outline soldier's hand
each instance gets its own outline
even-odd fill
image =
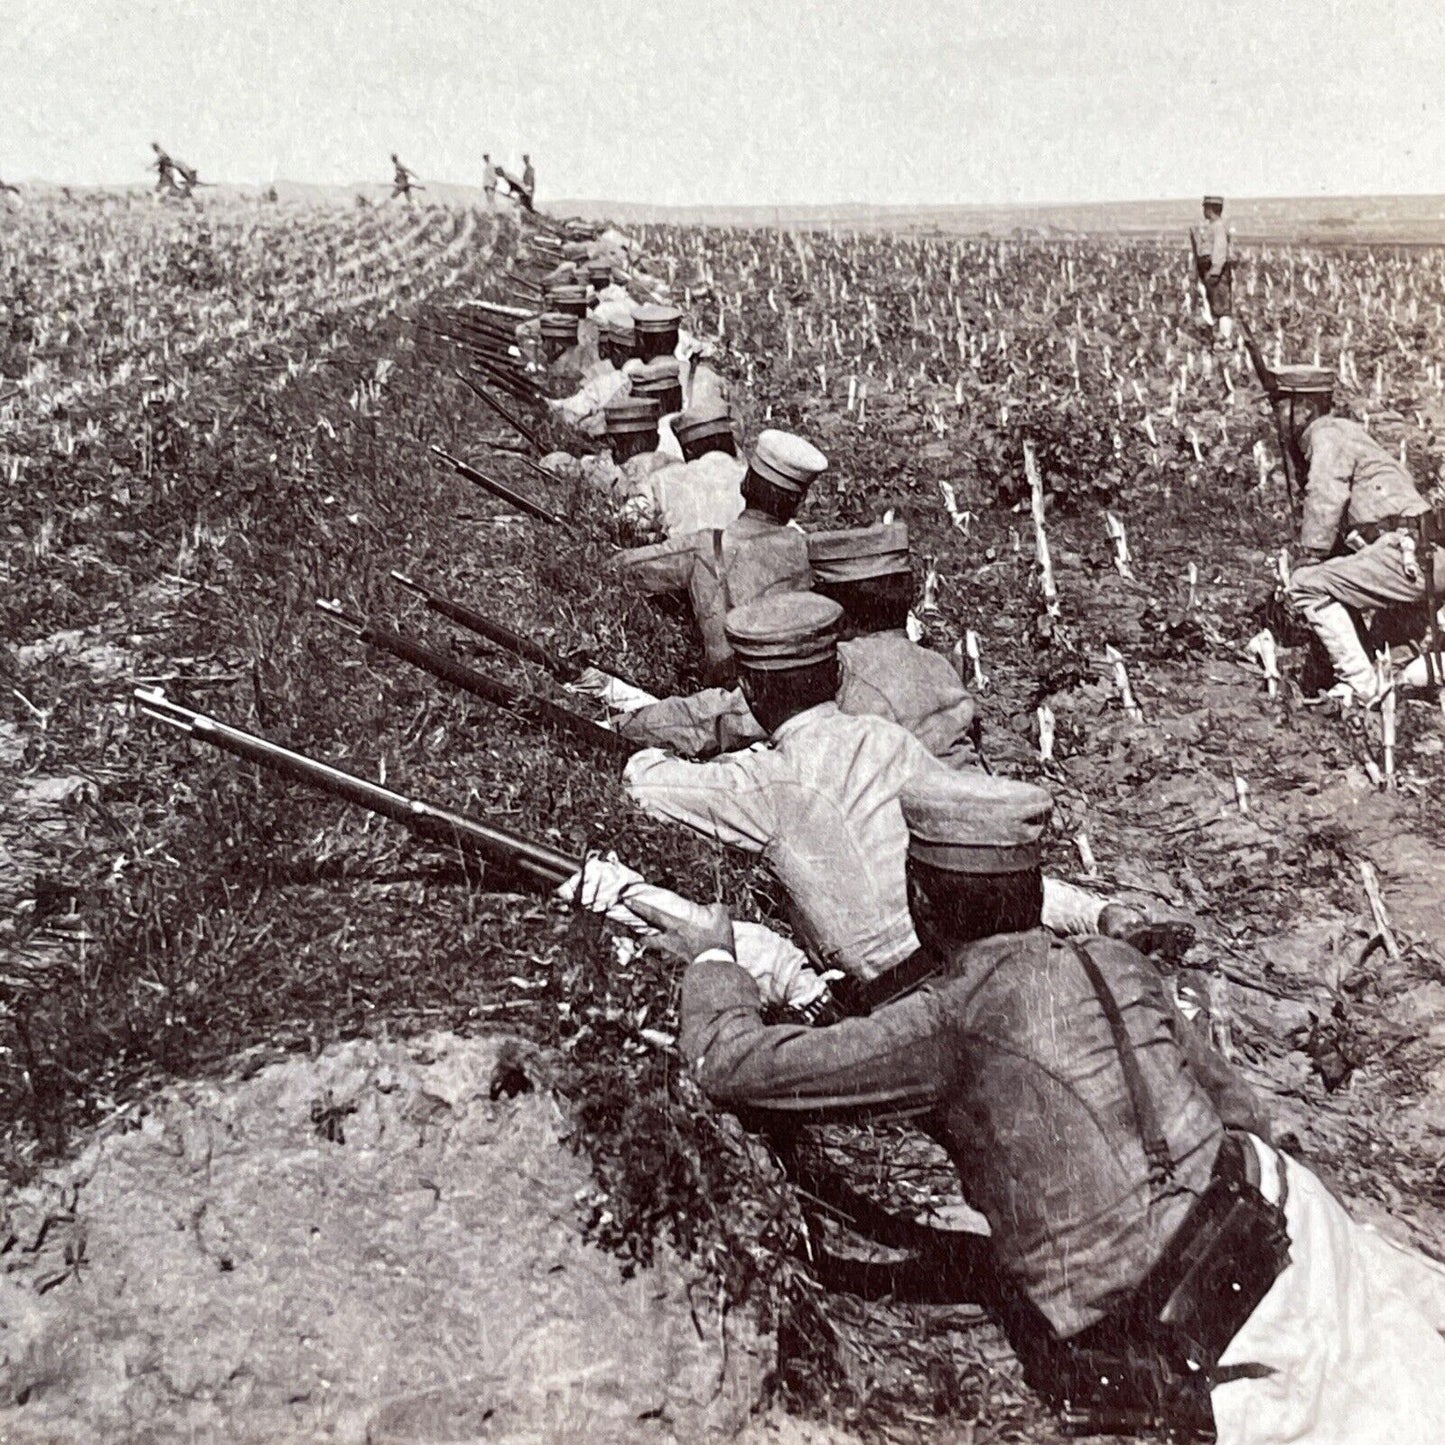
[[[720,903],[705,905],[688,903],[682,910],[659,906],[652,899],[633,894],[626,899],[627,907],[639,917],[660,931],[644,939],[644,943],[689,963],[708,950],[721,950],[736,958],[736,950],[732,922],[726,907]]]

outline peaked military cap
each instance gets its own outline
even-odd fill
[[[1203,206],[1208,207],[1217,207],[1222,209],[1224,205],[1224,200],[1222,196],[1214,195],[1207,195],[1203,197]]]
[[[828,461],[822,452],[801,437],[775,429],[767,429],[761,433],[749,459],[750,468],[762,479],[786,491],[805,493],[815,480],[827,469]]]
[[[1334,372],[1326,368],[1306,365],[1280,367],[1272,373],[1276,392],[1288,395],[1332,395],[1336,379]]]
[[[837,603],[814,592],[786,592],[758,598],[726,613],[725,631],[739,664],[757,671],[784,671],[808,666],[835,658],[838,631],[844,611]]]
[[[575,341],[577,337],[578,319],[569,313],[547,312],[540,319],[540,332],[544,337],[569,338]]]
[[[1045,789],[978,771],[937,769],[917,778],[904,787],[900,800],[909,835],[909,855],[920,862],[945,871],[991,876],[1025,871],[1040,864],[1041,839],[1052,810],[1052,798]]]
[[[733,435],[733,420],[729,404],[719,400],[700,400],[691,407],[679,414],[672,424],[673,433],[679,442],[699,440],[716,435]]]
[[[680,326],[682,319],[682,310],[670,305],[654,304],[645,304],[634,309],[634,323],[637,331],[641,333],[660,333],[676,329]]]
[[[672,404],[666,408],[670,411],[680,411],[682,403],[682,389],[679,365],[674,357],[659,357],[631,373],[631,390],[633,395],[658,398],[661,403],[670,397]]]
[[[634,433],[655,432],[658,428],[660,410],[658,402],[652,397],[627,396],[614,399],[604,407],[605,426],[608,433],[616,435]]]
[[[844,583],[909,572],[909,535],[906,523],[890,522],[859,528],[815,532],[808,535],[809,562],[816,578],[821,582]]]

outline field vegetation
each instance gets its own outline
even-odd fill
[[[360,1034],[504,1028],[546,1047],[596,1170],[582,1223],[630,1269],[667,1236],[780,1326],[783,1389],[799,1407],[893,1438],[951,1418],[974,1439],[1046,1438],[1000,1339],[971,1307],[868,1305],[820,1290],[808,1268],[797,1207],[758,1148],[698,1099],[670,1051],[676,971],[645,954],[620,962],[593,921],[479,875],[383,823],[203,751],[131,714],[135,681],[293,747],[575,853],[610,848],[654,881],[764,919],[781,909],[758,870],[637,816],[619,790],[616,765],[366,650],[329,626],[312,604],[331,597],[544,692],[549,679],[418,612],[387,577],[395,566],[567,653],[587,648],[659,695],[696,686],[696,658],[678,617],[618,589],[601,564],[624,536],[603,497],[545,482],[497,449],[521,442],[455,380],[463,360],[412,325],[421,312],[509,294],[508,268],[527,265],[516,224],[465,208],[338,206],[225,197],[194,210],[92,194],[0,216],[0,798],[0,1098],[4,1171],[17,1183],[166,1077],[230,1071]],[[1208,1010],[1217,1040],[1273,1100],[1281,1133],[1373,1219],[1437,1253],[1445,1246],[1445,853],[1441,713],[1425,702],[1401,709],[1396,787],[1378,787],[1379,722],[1307,707],[1298,680],[1306,656],[1269,603],[1292,524],[1273,433],[1242,352],[1211,352],[1181,247],[1137,240],[1004,240],[651,226],[642,239],[730,378],[745,440],[769,423],[809,435],[833,462],[802,516],[810,526],[906,517],[931,577],[923,617],[935,646],[978,638],[985,751],[995,767],[1048,782],[1059,801],[1053,868],[1198,919],[1201,939],[1175,981]],[[1238,301],[1270,353],[1337,367],[1340,395],[1433,488],[1441,461],[1445,252],[1255,246],[1241,256]],[[835,1143],[894,1205],[947,1199],[938,1162],[885,1132]],[[520,519],[429,461],[430,444],[488,464],[571,519],[563,530]],[[1038,458],[1059,597],[1054,614],[1038,588],[1025,447]],[[1287,676],[1273,697],[1246,643],[1274,623]],[[1361,864],[1376,870],[1393,926],[1387,941],[1366,900]],[[1106,512],[1127,528],[1131,575],[1118,568]],[[551,445],[581,452],[582,442],[532,414]],[[1055,722],[1053,760],[1039,755],[1040,708]]]

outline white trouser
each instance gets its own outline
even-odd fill
[[[1291,1261],[1221,1356],[1220,1365],[1260,1364],[1273,1372],[1262,1378],[1231,1381],[1211,1391],[1219,1445],[1442,1445],[1445,1432],[1445,1271],[1419,1254],[1391,1243],[1370,1227],[1355,1223],[1308,1168],[1284,1157]],[[1277,1162],[1282,1156],[1252,1137],[1261,1162],[1261,1189],[1270,1199],[1278,1199]]]

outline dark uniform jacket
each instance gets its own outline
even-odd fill
[[[1265,1129],[1254,1098],[1223,1062],[1207,1052],[1166,996],[1160,977],[1144,957],[1117,940],[1090,939],[1089,951],[1117,1000],[1174,1165],[1174,1186],[1156,1197],[1117,1052],[1101,1006],[1072,947],[1037,930],[989,938],[958,951],[947,979],[861,1017],[823,1028],[762,1023],[757,985],[736,963],[707,955],[688,968],[682,988],[680,1049],[704,1091],[725,1107],[811,1120],[859,1114],[914,1117],[947,1149],[959,1172],[964,1196],[989,1222],[996,1256],[1061,1336],[1068,1337],[1095,1323],[1148,1273],[1209,1181],[1225,1124]]]

